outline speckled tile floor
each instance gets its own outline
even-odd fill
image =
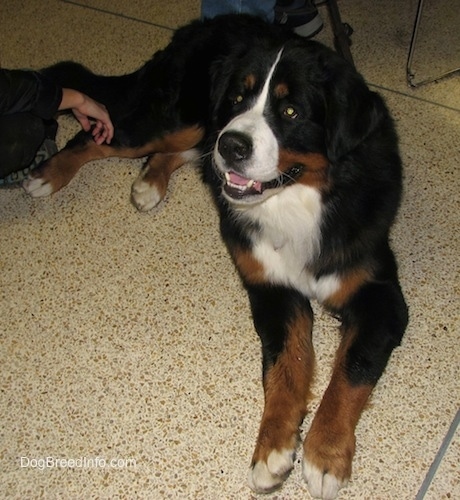
[[[247,301],[220,238],[209,195],[191,166],[176,173],[164,204],[149,214],[138,214],[129,201],[130,186],[141,164],[137,161],[106,160],[87,165],[70,185],[50,198],[32,200],[21,190],[0,190],[0,382],[0,497],[23,499],[137,498],[254,499],[246,484],[246,474],[263,405],[259,343],[253,330]],[[402,347],[397,349],[358,427],[353,479],[340,498],[391,499],[426,499],[460,498],[460,445],[455,419],[459,405],[459,303],[460,81],[454,77],[414,90],[406,86],[405,67],[417,1],[339,2],[343,19],[353,25],[353,52],[356,63],[370,84],[382,92],[397,121],[406,170],[404,202],[392,238],[399,259],[402,281],[412,316]],[[173,28],[199,15],[198,0],[170,2],[87,0],[70,1],[12,0],[3,2],[0,11],[0,65],[9,68],[37,68],[65,58],[81,61],[99,72],[115,74],[133,70],[167,42]],[[315,342],[319,364],[315,392],[319,396],[326,385],[337,337],[335,321],[318,311]],[[267,498],[288,499],[309,498],[298,463],[283,489]],[[62,119],[59,140],[61,147],[76,129],[71,119]],[[57,463],[57,459],[82,459],[82,463]],[[318,37],[330,44],[328,27]],[[54,467],[41,467],[48,456],[54,460]],[[312,418],[308,416],[302,428],[307,429]],[[438,58],[436,45],[429,57]]]

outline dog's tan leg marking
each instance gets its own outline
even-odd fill
[[[162,148],[154,151],[167,153],[184,152],[197,146],[199,142],[203,139],[205,133],[204,128],[197,125],[193,125],[177,131],[166,134],[162,139]]]
[[[190,127],[165,136],[162,152],[158,152],[149,158],[144,168],[132,185],[131,197],[134,204],[139,211],[147,211],[153,208],[165,197],[170,178],[173,172],[178,169],[186,163],[196,160],[199,156],[199,152],[193,148],[201,141],[204,135],[204,129],[197,127]]]
[[[373,385],[359,385],[353,386],[348,380],[345,370],[345,361],[348,350],[355,336],[349,332],[344,337],[339,348],[331,380],[305,440],[304,445],[303,476],[307,482],[310,493],[314,498],[331,499],[336,497],[340,488],[346,485],[351,474],[352,462],[355,450],[355,427],[373,389]]]
[[[109,145],[98,145],[91,140],[81,145],[66,147],[33,172],[30,177],[24,183],[25,190],[32,196],[36,197],[49,195],[57,191],[69,183],[83,165],[87,162],[111,157],[130,158],[139,158],[159,152],[164,153],[182,152],[192,148],[203,138],[204,130],[198,126],[191,126],[180,130],[165,134],[163,137],[155,139],[137,148],[125,147],[113,147]]]
[[[323,302],[325,306],[333,310],[341,310],[354,295],[364,284],[372,279],[372,273],[370,270],[363,268],[359,268],[348,272],[347,274],[341,277],[341,282],[340,287]]]
[[[65,148],[45,162],[31,173],[29,178],[24,181],[23,188],[33,197],[47,196],[57,191],[69,183],[72,178],[76,175],[81,166],[90,161],[105,158],[110,156],[110,150],[114,151],[113,156],[118,155],[118,150],[105,146],[99,146],[92,141],[80,146],[73,148]]]
[[[310,395],[310,387],[314,369],[314,352],[311,338],[312,324],[312,319],[307,311],[298,310],[289,326],[284,348],[272,366],[267,368],[264,377],[265,406],[249,475],[249,485],[256,492],[265,493],[275,490],[282,484],[293,467],[296,446],[299,439],[299,427],[306,413],[307,402]]]
[[[255,284],[261,284],[266,283],[265,269],[258,259],[256,259],[250,250],[242,248],[237,245],[229,249],[236,267],[238,270],[242,278],[246,283]]]

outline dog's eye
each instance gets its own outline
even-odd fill
[[[294,107],[290,106],[287,106],[283,111],[283,115],[291,119],[296,119],[298,116],[298,114]]]
[[[243,95],[239,94],[233,99],[232,104],[235,105],[240,104],[244,99]]]

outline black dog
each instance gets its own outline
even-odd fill
[[[204,177],[211,187],[220,213],[222,234],[248,293],[255,325],[262,342],[265,407],[249,476],[250,487],[258,492],[268,492],[282,485],[293,466],[300,426],[305,415],[314,364],[311,299],[315,299],[341,319],[341,341],[330,382],[303,445],[303,473],[313,497],[334,498],[350,476],[355,446],[354,430],[361,413],[395,346],[399,345],[407,323],[407,310],[398,281],[396,262],[389,245],[389,233],[399,205],[401,193],[401,165],[394,125],[380,96],[370,91],[355,70],[330,50],[247,16],[226,16],[202,23],[198,21],[178,31],[169,46],[134,74],[120,77],[98,77],[72,62],[58,65],[45,71],[64,86],[77,88],[106,104],[115,122],[116,134],[112,145],[96,146],[87,134],[79,133],[65,149],[43,166],[25,186],[32,195],[50,194],[66,184],[85,161],[111,156],[134,157],[150,155],[145,168],[132,187],[133,202],[143,211],[155,206],[164,196],[171,172],[205,151]]]

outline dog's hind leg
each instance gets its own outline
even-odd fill
[[[138,210],[144,212],[150,210],[163,200],[166,194],[169,180],[173,172],[182,166],[186,163],[195,161],[199,156],[199,151],[196,149],[192,149],[178,153],[157,153],[150,157],[139,176],[134,182],[132,186],[131,197],[133,203]]]
[[[138,146],[106,145],[107,144],[98,145],[93,141],[91,135],[83,132],[78,133],[63,149],[32,172],[29,178],[24,182],[23,186],[27,193],[34,197],[48,196],[56,192],[68,184],[84,164],[90,161],[112,157],[127,158],[139,158],[151,155],[155,153],[181,153],[186,154],[187,150],[194,148],[203,138],[204,132],[202,128],[196,125],[192,125],[175,131],[165,133]],[[191,160],[187,159],[172,169],[171,173],[185,162]],[[166,185],[170,177],[166,176]]]
[[[66,186],[84,164],[90,161],[119,155],[116,149],[106,145],[97,145],[92,139],[86,138],[81,132],[67,144],[65,148],[31,172],[29,178],[24,181],[23,186],[26,192],[33,197],[39,197],[48,196]]]
[[[25,191],[33,197],[39,197],[48,196],[56,192],[68,184],[77,173],[83,165],[91,161],[112,157],[137,158],[148,155],[153,149],[153,144],[142,147],[125,147],[118,145],[96,144],[93,140],[91,135],[82,131],[69,141],[63,149],[31,172],[28,179],[25,180],[23,184]]]

